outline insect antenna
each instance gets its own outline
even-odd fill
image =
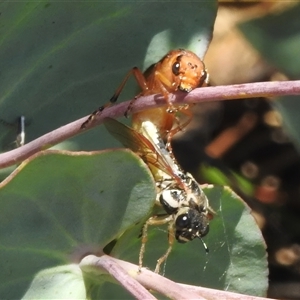
[[[210,253],[209,252],[209,249],[203,239],[199,236],[198,237],[201,241],[205,250],[206,254]]]

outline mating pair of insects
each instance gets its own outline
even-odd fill
[[[111,118],[105,118],[104,123],[109,132],[121,142],[124,146],[129,148],[140,156],[148,166],[155,180],[157,188],[156,204],[163,207],[165,213],[161,215],[153,215],[144,224],[142,232],[142,244],[139,256],[139,270],[141,270],[147,237],[147,233],[149,225],[159,225],[168,224],[168,236],[169,246],[165,254],[158,259],[155,272],[159,272],[160,266],[167,258],[171,250],[175,237],[178,242],[184,243],[197,238],[201,239],[209,232],[209,220],[213,213],[209,206],[208,199],[192,175],[182,170],[173,156],[171,142],[172,136],[190,123],[192,115],[187,106],[174,107],[169,98],[170,93],[180,90],[188,93],[197,87],[205,86],[208,80],[208,76],[203,62],[197,55],[188,50],[178,49],[169,52],[157,63],[150,67],[144,74],[137,68],[133,68],[127,75],[109,102],[92,113],[88,119],[82,124],[81,128],[86,129],[94,119],[98,115],[107,107],[113,105],[117,100],[129,77],[133,74],[142,90],[142,91],[135,99],[140,95],[163,94],[167,107],[149,109],[132,115],[132,128],[126,126]],[[185,114],[189,119],[181,124],[177,116],[178,111]],[[134,99],[130,104],[125,115],[129,113],[134,103]],[[208,250],[204,242],[202,241],[206,252]]]

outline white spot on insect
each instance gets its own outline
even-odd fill
[[[178,208],[179,206],[180,194],[178,190],[166,190],[162,192],[162,197],[165,202],[171,207],[174,208]]]

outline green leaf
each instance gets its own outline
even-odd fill
[[[199,240],[194,241],[184,244],[175,243],[171,253],[164,268],[165,276],[178,282],[229,291],[237,292],[257,296],[265,296],[268,285],[268,268],[266,248],[261,232],[251,214],[250,210],[240,198],[227,188],[218,187],[204,189],[216,214],[210,224],[210,231],[204,239],[209,249],[209,254],[205,253],[203,246]],[[146,247],[144,266],[154,270],[157,259],[164,254],[168,246],[168,240],[166,228],[153,226],[149,228],[148,240]],[[125,260],[137,263],[140,246],[139,232],[141,228],[136,227],[125,233],[118,241],[113,254]],[[118,293],[117,298],[122,296]]]
[[[86,289],[84,283],[83,277],[80,269],[77,265],[73,264],[71,265],[61,266],[54,268],[44,270],[38,273],[35,277],[30,287],[22,299],[51,299],[55,298],[64,299],[86,299]]]
[[[1,84],[0,95],[0,119],[13,123],[21,114],[27,118],[26,143],[62,125],[89,114],[101,105],[108,101],[129,70],[136,65],[142,69],[157,61],[171,49],[181,47],[190,49],[203,57],[212,36],[212,31],[217,9],[217,1],[181,2],[175,1],[116,1],[66,1],[22,1],[21,3],[5,2],[0,3],[0,37]],[[79,149],[92,150],[115,145],[103,129],[103,139],[95,139],[95,132],[91,132],[72,139],[69,143],[63,145],[64,149]],[[0,124],[0,145],[3,150],[12,147],[16,135],[16,128],[11,128]],[[137,94],[137,84],[132,80],[132,85],[125,88],[123,99],[130,99]]]
[[[141,219],[150,213],[155,195],[152,177],[149,177],[149,171],[137,157],[126,150],[89,153],[79,153],[46,151],[23,163],[0,187],[1,275],[0,294],[7,298],[19,298],[27,291],[25,298],[69,298],[80,298],[85,292],[81,272],[76,264],[84,256],[89,253],[101,254],[103,247],[126,230],[117,243],[112,255],[137,263],[140,244]],[[264,295],[267,285],[267,265],[265,247],[261,234],[248,209],[240,199],[227,189],[219,187],[204,189],[216,214],[210,224],[210,233],[204,238],[211,252],[207,256],[199,240],[184,244],[176,243],[167,261],[164,275],[176,281],[256,295]],[[167,249],[167,228],[151,227],[149,231],[149,241],[146,245],[144,265],[153,269],[157,260]],[[98,297],[110,295],[116,291],[109,283],[102,285],[100,277],[96,284],[92,285],[92,293]],[[140,225],[129,229],[139,221]]]
[[[92,152],[71,152],[47,151],[39,153],[36,157],[25,162],[5,181],[0,184],[0,251],[1,261],[0,284],[0,294],[2,298],[11,299],[18,299],[25,293],[35,274],[41,270],[78,262],[87,253],[101,254],[104,246],[130,227],[138,222],[151,211],[155,197],[155,188],[152,177],[147,167],[138,157],[128,150]],[[67,282],[79,277],[77,268],[64,266],[69,270],[65,272],[60,269],[53,269],[43,272],[36,277],[33,287],[28,293],[31,297],[36,289],[40,293],[40,289],[36,286],[46,280],[45,273],[51,281],[55,286],[59,277]],[[71,282],[60,289],[53,287],[56,292],[51,298],[63,298],[72,286]],[[35,294],[35,298],[41,299],[40,294]],[[48,272],[53,272],[52,278]]]

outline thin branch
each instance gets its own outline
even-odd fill
[[[276,299],[260,297],[236,293],[225,291],[216,290],[214,289],[195,286],[185,284],[181,284],[179,285],[188,290],[198,294],[207,299],[214,300],[214,299],[231,300],[274,300]]]
[[[130,276],[140,284],[147,289],[155,291],[172,299],[212,299],[210,300],[225,299],[263,300],[271,299],[247,295],[230,292],[207,288],[177,283],[144,268],[143,267],[141,273],[138,273],[138,266],[134,264],[114,258],[106,255],[99,257],[93,255],[89,255],[84,258],[80,264],[83,271],[92,272],[97,269],[101,272],[103,268],[109,272],[116,280],[128,290],[127,284],[124,278],[127,280],[127,276]],[[114,266],[114,271],[110,270],[112,265]],[[127,273],[126,277],[123,277],[123,272]],[[121,276],[116,273],[122,272]],[[94,277],[98,274],[94,272]]]
[[[83,259],[79,266],[83,269],[83,271],[93,272],[96,277],[95,270],[99,269],[104,269],[108,272],[127,290],[133,294],[138,299],[157,299],[145,289],[147,289],[155,291],[172,299],[184,300],[185,299],[205,299],[195,293],[184,288],[178,284],[162,276],[143,268],[139,274],[138,270],[138,266],[106,255],[99,257],[93,255],[89,255]],[[143,296],[141,286],[151,295],[149,296]],[[130,277],[131,281],[127,278]]]
[[[244,84],[225,86],[210,87],[198,88],[188,94],[180,92],[170,96],[170,100],[177,104],[199,103],[213,101],[218,101],[236,99],[262,97],[270,97],[290,95],[300,95],[300,80],[296,81],[272,82],[267,82]],[[21,162],[35,153],[53,146],[58,143],[82,133],[86,131],[80,129],[81,125],[88,117],[84,117],[74,122],[70,123],[40,137],[33,141],[23,146],[8,152],[0,154],[0,168],[7,167]],[[152,95],[144,97],[140,97],[135,103],[131,112],[136,112],[156,107],[162,106],[166,104],[164,98],[160,95]],[[102,123],[103,118],[108,116],[114,118],[121,117],[125,112],[130,101],[127,101],[104,110],[102,114],[97,116],[89,128],[90,129]]]
[[[93,276],[97,276],[97,269],[101,273],[103,269],[113,277],[121,285],[137,299],[156,299],[151,293],[136,280],[127,273],[115,260],[110,257],[106,255],[99,257],[92,255],[88,255],[81,261],[80,266],[83,271],[87,273],[93,273]]]

